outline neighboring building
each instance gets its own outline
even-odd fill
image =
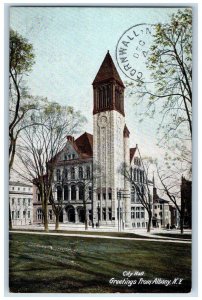
[[[157,193],[157,190],[154,183],[153,190],[153,220],[152,218],[153,227],[157,227],[157,228],[170,226],[171,224],[171,215],[169,201],[166,200],[159,197]]]
[[[84,223],[84,210],[83,199],[85,194],[88,220],[90,224],[95,224],[110,226],[118,226],[118,222],[123,227],[133,227],[140,228],[147,227],[148,217],[135,192],[131,189],[131,185],[124,177],[119,170],[124,163],[131,169],[132,173],[136,180],[144,185],[146,178],[140,157],[136,148],[129,148],[129,139],[130,133],[125,123],[124,100],[124,85],[108,52],[93,82],[93,90],[94,94],[93,105],[93,135],[86,132],[76,139],[72,136],[68,136],[66,145],[62,151],[56,156],[57,164],[55,169],[53,189],[54,191],[54,198],[57,200],[63,199],[64,203],[64,208],[60,216],[60,222],[69,223]],[[42,219],[42,212],[40,202],[37,195],[37,190],[35,190],[34,203],[34,222],[40,222]],[[55,220],[51,211],[51,218],[49,221]]]
[[[9,197],[11,214],[12,224],[15,225],[25,225],[32,224],[33,222],[33,190],[32,185],[26,184],[26,183],[10,181],[9,184]]]
[[[181,210],[184,215],[184,227],[187,228],[192,228],[192,217],[191,219],[192,213],[192,182],[188,180],[186,180],[182,175],[181,184]]]

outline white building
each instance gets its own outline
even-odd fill
[[[12,224],[15,225],[25,225],[32,224],[33,222],[33,190],[32,185],[27,184],[20,182],[15,181],[10,181],[9,184],[9,197],[11,214]]]
[[[93,135],[86,132],[76,139],[72,136],[68,136],[66,145],[63,150],[58,154],[53,187],[55,199],[64,201],[64,208],[60,217],[60,222],[71,223],[82,223],[84,219],[83,196],[85,191],[86,204],[89,223],[101,226],[113,226],[142,228],[147,226],[148,218],[147,212],[140,202],[134,190],[131,190],[131,185],[121,173],[120,168],[125,164],[130,172],[131,168],[137,181],[144,185],[146,179],[144,171],[137,148],[130,148],[130,133],[125,122],[124,101],[124,86],[108,51],[93,82]],[[41,205],[39,200],[34,201],[34,222],[40,222],[41,216]],[[93,179],[86,188],[86,182],[91,178]],[[38,199],[37,195],[34,199]]]

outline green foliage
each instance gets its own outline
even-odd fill
[[[34,63],[34,59],[33,46],[24,38],[15,31],[11,29],[10,32],[10,45],[9,62],[10,72],[14,72],[16,74],[22,74],[31,71],[31,69]]]

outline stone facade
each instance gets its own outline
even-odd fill
[[[28,225],[33,223],[33,192],[32,185],[27,184],[25,183],[14,181],[10,181],[9,184],[9,195],[10,207],[11,213],[12,225]]]
[[[140,157],[137,148],[130,148],[130,142],[129,138],[130,134],[125,122],[124,101],[124,85],[117,71],[109,53],[108,52],[93,82],[93,89],[94,93],[93,104],[93,135],[86,132],[76,139],[72,136],[68,136],[66,145],[63,150],[56,156],[57,162],[54,175],[53,190],[54,202],[58,201],[64,205],[60,217],[60,222],[67,223],[84,223],[84,204],[86,205],[87,217],[89,225],[100,226],[108,226],[117,227],[121,230],[126,227],[130,228],[132,227],[141,228],[147,226],[148,218],[147,212],[140,202],[134,190],[131,190],[131,184],[120,172],[121,167],[125,165],[128,171],[132,170],[136,177],[136,181],[144,185],[146,179]],[[37,191],[35,188],[34,209],[34,222],[41,222],[41,211],[40,200],[37,195]],[[49,222],[54,222],[54,217],[51,211]]]

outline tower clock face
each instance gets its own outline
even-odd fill
[[[102,116],[100,117],[99,117],[98,121],[98,125],[101,127],[106,127],[107,125],[107,117],[106,116]]]

